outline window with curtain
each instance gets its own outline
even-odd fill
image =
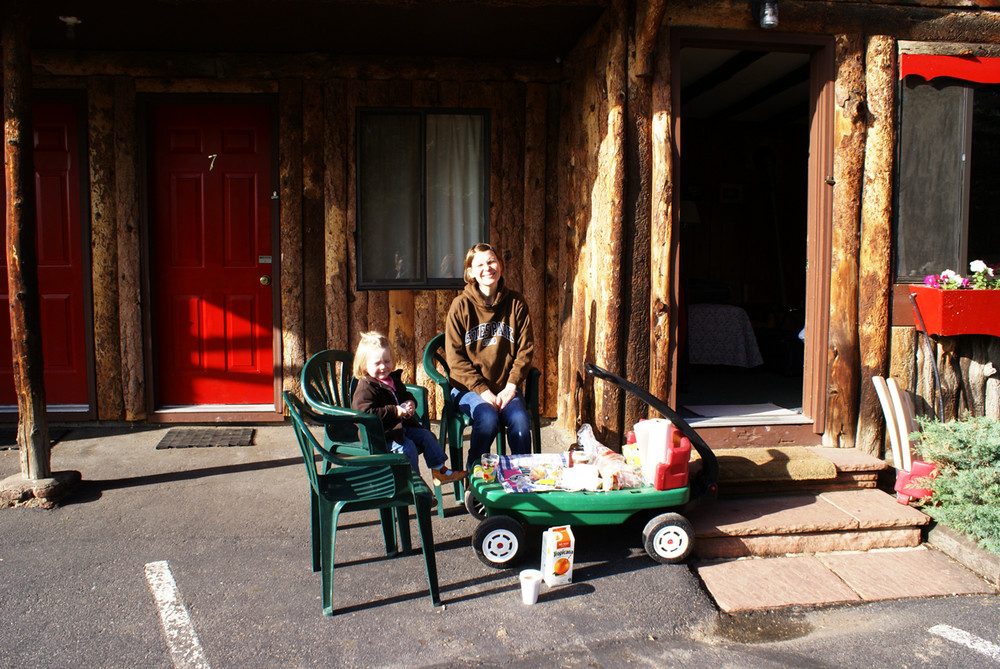
[[[967,277],[971,260],[982,260],[991,265],[1000,263],[1000,90],[1000,58],[963,58],[948,56],[902,54],[900,65],[900,108],[897,209],[896,281],[903,283],[921,283],[926,275],[951,269]]]
[[[487,241],[489,192],[488,118],[485,112],[454,111],[361,109],[358,113],[357,164],[357,228],[358,286],[364,289],[421,286],[454,286],[461,285],[465,252],[476,242]]]

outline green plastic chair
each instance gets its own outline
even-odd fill
[[[314,533],[319,535],[323,609],[325,615],[333,615],[333,581],[336,535],[340,513],[369,510],[394,511],[401,517],[406,517],[406,544],[409,544],[408,507],[412,505],[415,509],[431,600],[434,606],[441,606],[430,511],[430,489],[413,473],[409,460],[404,455],[386,452],[382,427],[377,416],[340,408],[342,415],[326,415],[308,411],[294,395],[285,391],[284,397],[307,470],[312,495],[318,500],[318,526],[314,526]],[[333,427],[349,437],[352,430],[369,446],[374,454],[360,455],[355,452],[356,438],[347,442],[345,451],[341,451],[335,441],[329,450],[319,443],[306,424],[306,419],[325,428]],[[383,523],[383,532],[388,545],[393,525]],[[316,454],[323,458],[323,471],[317,471]]]
[[[358,381],[353,376],[353,353],[344,350],[328,349],[316,353],[307,360],[300,375],[300,381],[306,403],[313,411],[325,415],[341,415],[331,409],[350,409],[353,393]],[[336,442],[343,453],[350,451],[360,455],[371,453],[368,444],[359,442],[352,444],[345,441],[343,434],[329,434],[335,428],[329,427],[324,430],[324,446],[328,449]],[[407,384],[406,388],[416,399],[416,415],[425,429],[430,429],[430,422],[427,410],[427,390],[421,386]],[[313,571],[319,571],[319,537],[314,530],[313,539]],[[392,526],[394,511],[388,510],[383,513],[382,524]],[[439,514],[443,515],[443,506],[440,486],[435,486]],[[313,527],[315,531],[318,499],[312,497]],[[396,524],[401,527],[407,521],[396,516]]]
[[[425,348],[423,358],[423,366],[426,373],[439,387],[442,393],[441,415],[439,441],[449,454],[451,469],[464,468],[463,445],[464,431],[472,425],[472,419],[457,409],[451,399],[451,388],[449,378],[449,368],[446,361],[444,349],[445,335],[442,333],[431,339]],[[525,382],[524,395],[531,421],[532,453],[540,453],[539,384],[541,372],[536,368],[532,367]],[[506,453],[506,439],[502,429],[497,436],[497,450],[501,455]],[[455,500],[463,501],[466,491],[464,482],[455,482]]]

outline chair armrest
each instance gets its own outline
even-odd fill
[[[406,390],[416,399],[416,404],[415,415],[424,429],[430,429],[430,421],[428,413],[428,390],[422,386],[411,384],[405,384]]]
[[[404,465],[410,468],[410,461],[404,454],[398,453],[389,453],[373,455],[354,454],[338,453],[332,452],[319,448],[320,455],[326,461],[338,466],[351,466],[355,467],[362,466],[389,465]]]
[[[318,406],[306,406],[306,415],[310,421],[323,426],[327,436],[327,441],[333,448],[319,448],[325,459],[347,456],[356,457],[359,452],[358,446],[360,442],[362,454],[381,455],[388,453],[385,441],[384,428],[380,419],[376,415],[323,403]],[[338,442],[343,442],[344,452],[339,452],[336,448]]]

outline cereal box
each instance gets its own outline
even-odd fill
[[[542,549],[541,570],[545,581],[548,586],[567,584],[572,582],[572,574],[575,545],[575,539],[570,526],[559,526],[550,528],[543,533],[542,542]]]

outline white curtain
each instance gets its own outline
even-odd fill
[[[478,115],[427,115],[426,156],[427,278],[462,278],[465,252],[475,243],[485,241],[486,223],[484,188],[486,167],[483,142],[484,118]]]

